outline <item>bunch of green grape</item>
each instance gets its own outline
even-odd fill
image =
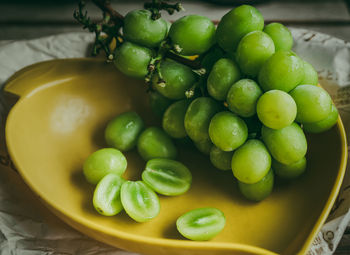
[[[125,17],[123,31],[126,40],[117,50],[114,62],[117,68],[126,75],[140,78],[147,77],[151,83],[150,92],[150,104],[155,113],[162,118],[162,129],[175,140],[189,137],[200,151],[209,155],[212,163],[216,168],[223,170],[232,170],[242,194],[250,200],[260,201],[269,195],[273,189],[274,175],[290,179],[300,176],[306,169],[306,161],[307,143],[304,132],[319,133],[329,129],[337,122],[338,112],[327,92],[318,85],[317,73],[310,63],[303,60],[291,50],[294,41],[288,28],[279,23],[272,23],[265,26],[263,17],[257,9],[248,5],[242,5],[230,11],[223,16],[217,27],[208,18],[197,15],[190,15],[180,18],[171,25],[161,18],[152,21],[150,11],[138,10],[130,12]],[[163,55],[154,62],[157,52],[166,44],[171,53],[187,57],[195,55],[200,62],[201,72]]]
[[[190,188],[192,178],[190,170],[176,159],[178,153],[173,139],[190,139],[200,152],[209,155],[211,163],[219,170],[231,170],[242,195],[251,201],[260,201],[266,198],[273,190],[275,176],[286,179],[298,178],[306,169],[307,141],[304,132],[319,133],[329,130],[337,123],[338,112],[327,92],[318,86],[318,76],[312,65],[292,51],[293,39],[289,29],[279,23],[272,23],[265,26],[263,17],[257,9],[248,5],[241,5],[223,16],[217,27],[208,18],[198,15],[184,16],[171,24],[148,10],[133,10],[124,17],[122,30],[123,38],[115,50],[114,63],[118,70],[128,76],[145,80],[148,85],[150,107],[162,121],[162,127],[144,127],[143,122],[135,112],[124,113],[109,122],[105,132],[106,143],[112,148],[103,149],[92,154],[84,164],[84,172],[88,181],[97,185],[94,196],[94,205],[97,211],[105,215],[113,215],[124,209],[134,220],[142,222],[155,217],[159,213],[160,205],[156,192],[163,195],[181,195]],[[178,231],[190,240],[207,240],[221,231],[225,223],[223,213],[215,208],[199,208],[180,217],[177,222]],[[147,163],[140,182],[125,181],[120,177],[126,168],[126,160],[121,151],[127,151],[135,147]],[[207,224],[193,226],[202,219]]]

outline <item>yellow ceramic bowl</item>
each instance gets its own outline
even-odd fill
[[[149,109],[144,82],[128,78],[118,72],[112,64],[106,64],[99,60],[83,59],[73,59],[44,62],[26,68],[14,75],[4,89],[7,100],[18,99],[8,116],[6,127],[6,138],[9,151],[16,166],[25,181],[57,216],[78,230],[98,240],[127,250],[148,254],[216,254],[305,254],[312,241],[326,219],[339,190],[345,170],[347,155],[345,133],[340,119],[335,127],[326,133],[308,136],[308,168],[305,175],[294,182],[276,186],[271,196],[259,203],[247,202],[239,193],[231,171],[220,171],[213,168],[207,157],[187,147],[179,148],[180,158],[193,172],[193,184],[188,193],[177,197],[161,197],[161,211],[159,216],[147,223],[136,223],[123,212],[113,217],[104,217],[95,212],[92,205],[93,186],[87,183],[82,174],[82,164],[89,154],[96,150],[106,146],[104,139],[104,129],[108,121],[119,113],[131,110],[138,112],[149,126],[156,123]],[[227,223],[223,231],[210,242],[196,242],[183,239],[176,230],[175,221],[183,213],[195,208],[208,206],[217,207],[226,215]],[[145,163],[135,151],[127,152],[128,166],[125,177],[134,180],[139,180]]]

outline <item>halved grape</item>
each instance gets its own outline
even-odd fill
[[[221,150],[215,146],[212,146],[211,150],[210,151],[210,160],[213,165],[217,168],[221,170],[231,170],[231,164],[233,153],[234,152],[226,152]]]
[[[199,97],[194,100],[189,106],[185,115],[185,128],[188,135],[194,142],[200,142],[209,139],[208,130],[211,118],[219,111],[220,107],[218,103],[212,99],[208,97]]]
[[[258,202],[264,199],[270,195],[273,189],[274,183],[274,175],[272,169],[269,170],[269,171],[259,182],[251,184],[247,184],[239,181],[238,182],[239,189],[243,196],[250,200]]]
[[[237,48],[237,52],[236,59],[241,71],[245,74],[251,77],[257,76],[262,66],[265,62],[275,51],[275,46],[273,41],[270,36],[265,33],[261,31],[254,31],[245,35],[240,41]]]
[[[108,145],[116,148],[122,151],[127,151],[133,149],[137,143],[137,139],[139,135],[144,127],[143,121],[139,115],[135,112],[126,112],[121,114],[109,121],[105,130],[105,139]]]
[[[155,192],[142,181],[126,181],[121,188],[121,201],[125,211],[131,218],[138,222],[145,222],[150,220],[154,218],[159,214],[160,210],[160,202],[158,197]]]
[[[242,5],[236,8],[235,8],[224,15],[218,25],[216,33],[216,38],[218,43],[225,51],[230,52],[235,52],[240,40],[248,33],[254,31],[263,30],[264,24],[264,20],[262,15],[257,9],[252,6],[248,5]]]
[[[176,224],[178,231],[185,237],[191,240],[200,241],[205,241],[211,239],[215,236],[222,231],[225,225],[226,221],[224,214],[219,210],[215,208],[197,208],[186,213],[181,216],[177,219]]]
[[[226,100],[228,104],[228,108],[233,112],[243,117],[249,117],[253,116],[256,112],[256,105],[259,98],[263,93],[258,85],[255,81],[248,79],[243,79],[233,84],[229,90]]]
[[[271,90],[264,93],[259,99],[257,105],[257,114],[261,122],[267,127],[275,129],[279,129],[288,126],[293,123],[297,114],[297,107],[295,102],[293,98],[287,93],[283,91],[279,90]]]
[[[186,97],[185,93],[188,89],[192,87],[192,86],[196,80],[196,77],[192,69],[184,65],[169,59],[165,59],[167,60],[162,61],[160,65],[160,71],[164,82],[161,82],[159,78],[159,74],[156,74],[153,79],[152,82],[156,90],[164,96],[171,99],[183,99]]]
[[[245,183],[250,184],[256,183],[263,179],[266,174],[267,174],[271,167],[271,157],[267,149],[261,141],[254,139],[249,140],[242,146],[235,151],[233,155],[231,165],[234,176],[241,182]]]
[[[288,165],[300,160],[300,159],[304,157],[307,151],[307,143],[306,138],[302,130],[298,124],[294,123],[286,127],[277,130],[273,129],[263,126],[261,131],[262,133],[262,138],[272,156],[278,161],[284,164]]]
[[[214,65],[208,77],[207,82],[207,86],[208,92],[210,96],[217,100],[225,100],[228,92],[233,83],[240,79],[240,72],[237,64],[233,61],[227,58],[220,58]]]
[[[311,85],[300,85],[290,92],[291,97],[292,96],[296,103],[298,111],[297,112],[296,121],[302,123],[308,123],[320,121],[326,118],[330,114],[332,106],[332,102],[331,98],[327,92],[323,89],[319,87]]]
[[[311,64],[305,61],[303,61],[304,71],[304,77],[300,83],[301,85],[305,84],[314,85],[318,85],[318,74],[316,70],[315,70]]]
[[[196,142],[194,142],[195,147],[202,153],[206,155],[209,155],[210,153],[211,148],[214,146],[210,139],[210,138]]]
[[[96,184],[105,176],[110,173],[115,173],[113,174],[121,175],[125,172],[127,165],[127,161],[124,155],[119,150],[112,148],[105,148],[96,151],[89,156],[85,161],[83,167],[83,172],[85,177],[88,182],[92,184]]]
[[[266,25],[263,31],[269,35],[271,37],[274,42],[276,51],[283,50],[291,50],[293,45],[293,38],[291,33],[288,28],[283,25],[280,23],[269,23],[271,24]]]
[[[182,100],[176,102],[169,106],[167,110],[165,112],[163,117],[162,126],[165,132],[169,135],[174,138],[182,138],[187,136],[187,134],[184,126],[184,122],[185,114],[190,103],[190,101],[188,100]]]
[[[124,19],[123,30],[123,34],[126,40],[146,47],[152,48],[156,47],[163,41],[167,34],[167,24],[165,20],[161,18],[154,20],[151,18],[152,14],[149,10],[134,10],[127,13]]]
[[[273,54],[263,65],[260,71],[258,76],[259,84],[265,92],[266,91],[276,89],[288,92],[295,88],[302,80],[304,76],[304,66],[302,61],[296,54],[291,51],[280,50]]]
[[[149,127],[141,133],[138,140],[137,147],[139,153],[143,159],[147,161],[154,158],[168,158],[172,159],[176,158],[177,154],[177,150],[174,144],[169,136],[161,129],[157,127]]]
[[[326,118],[319,121],[318,122],[306,123],[303,124],[303,128],[306,132],[313,133],[321,133],[330,129],[337,123],[338,117],[338,111],[334,104],[332,104],[331,112],[330,112]]]
[[[248,130],[246,125],[244,121],[236,115],[230,112],[227,111],[218,113],[211,119],[209,127],[209,134],[210,138],[214,145],[215,145],[220,149],[224,151],[232,151],[239,147],[246,141],[248,134]]]
[[[169,196],[173,196],[180,195],[184,193],[190,188],[192,180],[192,175],[188,168],[180,162],[168,159],[152,159],[147,162],[145,169],[142,174],[142,180],[150,187],[155,191],[160,194]]]
[[[126,41],[118,49],[117,47],[114,63],[117,68],[123,73],[128,76],[141,79],[148,73],[148,66],[151,60],[153,53],[151,49]]]
[[[215,26],[211,20],[206,17],[198,15],[189,15],[181,18],[174,22],[171,27],[169,32],[169,36],[174,47],[176,51],[182,55],[189,56],[194,55],[201,54],[207,51],[215,42]]]
[[[300,176],[301,174],[305,172],[307,162],[305,156],[298,161],[295,162],[288,165],[281,163],[275,160],[272,161],[272,167],[277,175],[282,178],[287,179],[293,179]]]
[[[96,210],[101,214],[107,216],[112,216],[117,214],[122,211],[123,207],[121,203],[120,193],[121,187],[125,180],[118,175],[111,173],[102,178],[97,185],[94,192],[93,197],[93,205]]]

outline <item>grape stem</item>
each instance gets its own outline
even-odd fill
[[[181,3],[170,4],[164,1],[156,0],[152,0],[152,2],[150,3],[146,3],[144,4],[144,8],[152,12],[152,19],[155,20],[159,19],[161,16],[160,10],[164,10],[168,12],[169,15],[171,15],[176,11],[178,12],[184,10],[184,9],[181,4]]]
[[[91,0],[103,13],[103,19],[98,22],[94,22],[88,17],[87,13],[84,9],[86,3],[82,0],[78,3],[78,10],[75,10],[73,16],[79,23],[83,25],[83,29],[87,29],[91,32],[95,32],[95,41],[93,45],[92,55],[97,56],[102,49],[105,52],[107,61],[114,61],[115,49],[121,45],[123,41],[123,37],[120,31],[124,22],[124,16],[115,10],[112,6],[110,0]],[[201,67],[199,59],[193,60],[183,57],[170,50],[172,48],[168,47],[165,50],[160,48],[161,54],[157,56],[154,62],[156,69],[159,70],[160,56],[172,59],[189,67],[194,70],[200,69]],[[157,13],[160,15],[160,10],[164,10],[171,14],[177,11],[183,10],[181,3],[169,4],[166,1],[154,0],[150,3],[145,3],[144,7],[152,12],[152,14]],[[151,79],[153,74],[153,70],[150,70],[149,74],[145,77],[147,82]]]
[[[111,6],[110,0],[92,0],[93,3],[98,7],[105,13],[108,13],[113,21],[122,25],[123,24],[124,16],[120,14],[120,13],[113,9],[112,4]]]

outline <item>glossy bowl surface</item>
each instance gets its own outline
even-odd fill
[[[345,171],[347,155],[347,148],[344,128],[340,119],[337,125],[329,131],[318,135],[308,135],[308,168],[305,175],[291,183],[278,183],[270,197],[259,203],[250,203],[240,196],[231,171],[220,171],[213,168],[207,156],[201,154],[191,147],[179,146],[179,159],[191,169],[193,176],[193,185],[186,194],[176,197],[161,197],[161,211],[159,216],[147,223],[136,223],[123,212],[113,217],[100,216],[92,207],[92,198],[93,186],[86,182],[82,173],[82,164],[89,154],[98,149],[106,147],[104,140],[104,129],[108,121],[116,115],[125,111],[134,110],[142,116],[148,126],[157,124],[149,108],[146,92],[146,87],[143,82],[128,78],[118,72],[113,65],[91,59],[69,59],[44,62],[30,66],[18,72],[9,80],[4,89],[7,100],[17,100],[9,114],[6,125],[6,141],[11,156],[21,176],[30,187],[57,216],[78,230],[100,241],[128,250],[145,254],[217,254],[305,254],[312,241],[326,219],[337,196]],[[197,242],[185,240],[177,231],[175,224],[177,218],[185,212],[195,208],[208,206],[216,207],[224,212],[227,222],[225,228],[217,237],[207,242]],[[134,180],[139,180],[145,163],[134,149],[127,153],[128,167],[124,178]]]

